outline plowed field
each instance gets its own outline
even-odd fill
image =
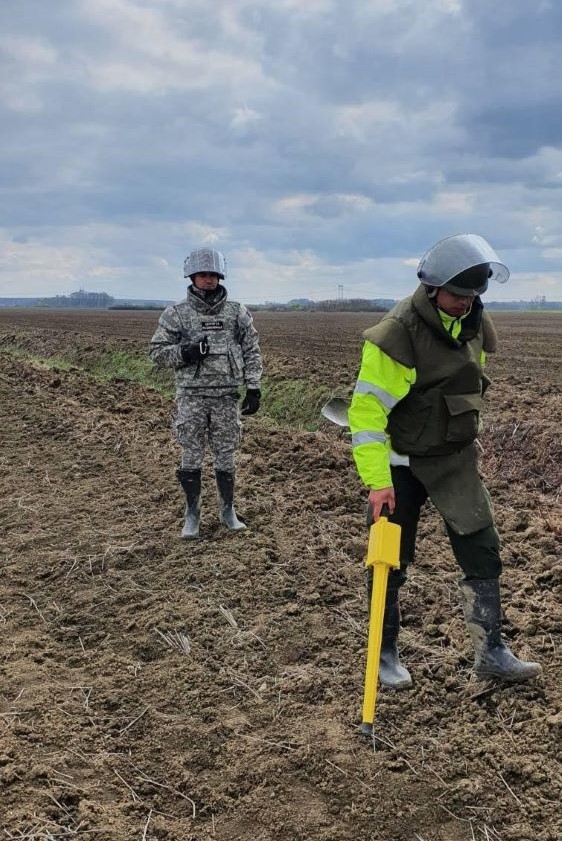
[[[3,503],[0,515],[0,832],[1,838],[208,841],[558,841],[562,835],[560,750],[562,725],[560,674],[562,567],[560,560],[559,441],[562,414],[559,388],[562,317],[557,314],[496,314],[501,350],[489,366],[492,379],[482,437],[482,470],[492,493],[503,546],[504,635],[517,654],[539,660],[545,672],[536,682],[514,686],[477,682],[471,674],[471,652],[456,594],[458,574],[440,520],[428,505],[421,522],[417,561],[404,592],[401,649],[416,684],[408,693],[379,692],[374,744],[359,737],[366,629],[363,560],[365,544],[364,493],[356,477],[346,436],[324,425],[313,432],[273,421],[264,414],[248,419],[238,460],[238,510],[250,527],[242,534],[228,534],[218,523],[210,462],[205,467],[202,540],[188,544],[179,540],[183,503],[174,475],[179,453],[170,431],[171,400],[134,382],[96,380],[85,364],[109,349],[143,353],[158,313],[0,311],[0,479]],[[256,317],[270,380],[303,380],[346,395],[354,383],[361,346],[361,330],[377,319],[369,314],[261,314]],[[43,361],[54,356],[73,359],[70,371]]]

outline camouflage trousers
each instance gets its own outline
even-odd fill
[[[182,448],[182,468],[189,470],[200,469],[203,463],[206,441],[208,440],[213,457],[215,469],[230,472],[234,470],[235,451],[241,440],[242,426],[237,393],[214,396],[200,396],[191,394],[177,398],[177,411],[175,423],[175,435]]]

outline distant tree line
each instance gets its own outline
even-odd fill
[[[498,302],[496,301],[485,302],[486,309],[493,310],[558,310],[562,309],[562,302],[558,301],[548,301],[545,296],[537,296],[530,300],[526,300]]]
[[[104,309],[148,309],[161,310],[174,302],[137,299],[116,299],[107,293],[89,292],[81,289],[68,295],[57,295],[53,297],[41,298],[12,297],[0,298],[0,308],[13,307],[89,308]],[[285,303],[268,301],[263,304],[249,304],[253,311],[279,311],[283,312],[298,311],[351,312],[357,311],[382,312],[389,310],[397,301],[393,299],[364,299],[360,298],[346,299],[333,299],[318,301],[303,298],[293,299]],[[534,310],[545,311],[562,310],[562,301],[548,301],[545,296],[539,295],[530,300],[504,301],[485,301],[486,308],[490,310],[501,310],[524,311]]]
[[[250,304],[252,311],[278,311],[282,312],[299,311],[350,312],[361,311],[382,312],[390,310],[398,301],[392,299],[334,299],[319,301],[313,301],[309,299],[294,299],[286,303],[274,302],[266,302],[262,304]],[[562,301],[548,301],[545,296],[538,296],[530,300],[506,301],[485,301],[486,309],[493,310],[521,311],[538,310],[562,310]]]
[[[164,304],[144,304],[142,303],[138,304],[126,303],[121,304],[115,304],[107,308],[111,310],[133,310],[137,311],[147,310],[162,311],[167,306]]]
[[[108,308],[113,304],[115,299],[105,292],[88,292],[84,290],[79,290],[67,296],[59,295],[52,297],[37,299],[35,306],[58,308]]]
[[[286,303],[272,302],[251,305],[252,311],[309,311],[332,312],[357,312],[361,311],[382,312],[387,311],[395,302],[389,299],[358,299],[334,299],[319,301],[314,301],[307,299],[294,299]]]

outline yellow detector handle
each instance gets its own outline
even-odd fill
[[[371,597],[366,667],[361,732],[371,736],[375,713],[377,686],[388,575],[390,569],[399,568],[400,564],[399,558],[401,530],[397,524],[391,523],[382,515],[370,528],[368,548],[365,566],[373,568],[373,580]]]

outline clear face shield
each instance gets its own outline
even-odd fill
[[[504,284],[508,279],[510,274],[508,269],[500,260],[496,252],[483,237],[473,234],[463,234],[449,237],[442,240],[432,247],[422,258],[419,264],[417,274],[421,282],[426,285],[436,287],[442,287],[454,278],[470,269],[485,264],[489,265],[489,278]],[[485,291],[487,282],[480,291]],[[474,294],[480,294],[477,288]]]

